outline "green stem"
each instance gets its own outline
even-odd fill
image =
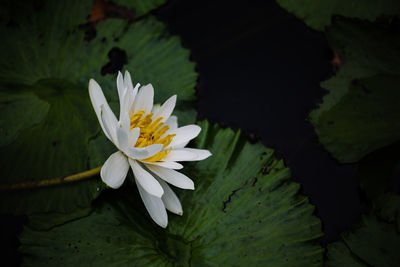
[[[19,183],[11,184],[0,185],[0,191],[16,190],[20,189],[37,188],[50,186],[79,181],[91,178],[92,177],[99,174],[102,166],[99,166],[99,167],[89,170],[68,176],[49,179],[43,180],[23,182]]]

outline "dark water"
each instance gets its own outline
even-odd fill
[[[200,78],[197,89],[199,119],[206,119],[234,128],[240,128],[251,137],[258,137],[267,146],[275,149],[291,169],[293,179],[302,185],[302,192],[308,196],[316,207],[316,214],[322,219],[325,235],[324,243],[338,239],[339,233],[349,228],[352,223],[359,218],[361,210],[356,169],[354,165],[339,165],[320,145],[312,126],[307,120],[308,113],[319,103],[326,92],[319,86],[320,82],[334,75],[330,62],[333,56],[324,34],[310,29],[302,22],[282,9],[273,1],[252,1],[247,5],[224,1],[173,1],[157,12],[159,19],[167,23],[171,33],[181,36],[183,45],[192,51],[192,60],[196,62]]]

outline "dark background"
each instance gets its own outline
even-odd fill
[[[234,129],[240,129],[253,140],[259,140],[268,147],[275,149],[278,157],[282,157],[291,170],[293,179],[301,184],[302,193],[308,196],[316,208],[315,214],[322,220],[325,236],[321,241],[323,245],[338,239],[340,233],[348,229],[359,217],[365,205],[361,206],[359,184],[355,165],[345,165],[337,163],[319,143],[313,127],[307,120],[308,113],[317,106],[326,92],[318,85],[322,81],[328,79],[334,74],[334,68],[331,62],[333,54],[323,33],[312,30],[301,21],[281,8],[272,0],[240,2],[228,1],[192,1],[174,0],[153,12],[161,21],[166,23],[171,34],[180,36],[184,47],[191,50],[191,60],[196,62],[199,78],[197,88],[197,99],[198,119],[206,119]],[[10,265],[18,264],[20,259],[16,251],[18,246],[17,235],[21,232],[25,217],[0,216],[0,231],[5,259],[11,259]]]
[[[199,78],[197,89],[197,97],[198,119],[205,119],[236,129],[240,128],[252,139],[257,138],[267,146],[276,150],[279,157],[283,158],[291,170],[293,179],[302,185],[302,193],[308,196],[316,207],[316,215],[321,218],[326,236],[321,240],[324,244],[338,239],[341,232],[350,228],[351,224],[359,218],[361,210],[358,178],[355,165],[345,165],[337,163],[322,147],[311,124],[307,120],[309,112],[317,106],[327,92],[319,86],[320,82],[334,76],[334,68],[331,62],[333,54],[323,33],[308,28],[303,22],[280,7],[272,0],[240,2],[230,1],[178,1],[171,1],[156,12],[157,17],[167,24],[170,32],[181,37],[183,46],[191,50],[191,60],[196,61]]]

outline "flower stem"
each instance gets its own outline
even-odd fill
[[[34,181],[22,182],[21,183],[9,184],[0,185],[0,191],[16,190],[21,189],[36,188],[57,185],[62,184],[79,181],[91,178],[92,177],[99,174],[102,166],[100,166],[93,169],[82,172],[68,176],[63,177],[59,177],[50,179]]]

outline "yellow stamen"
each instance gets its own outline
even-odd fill
[[[152,117],[154,113],[150,113],[143,117],[146,111],[139,111],[131,116],[130,129],[131,130],[138,127],[140,128],[140,135],[134,147],[145,147],[154,144],[163,144],[163,150],[156,154],[151,157],[141,160],[142,161],[153,162],[157,162],[162,160],[171,150],[171,148],[167,148],[171,142],[175,134],[163,135],[169,130],[169,126],[160,121],[164,118],[160,117],[153,121]]]
[[[137,123],[145,112],[146,111],[140,111],[138,112],[131,117],[131,127],[130,129],[131,131],[134,127],[135,129],[135,125],[137,125]]]
[[[141,161],[152,162],[156,162],[160,161],[170,152],[172,148],[170,146],[170,148],[160,152],[151,157],[144,159]]]

